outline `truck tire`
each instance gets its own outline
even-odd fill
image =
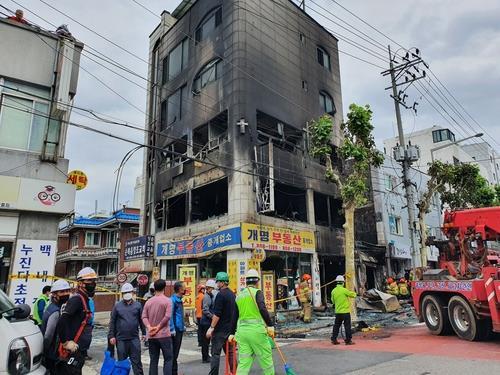
[[[426,325],[432,334],[437,335],[445,335],[451,333],[451,328],[447,313],[446,313],[444,304],[439,296],[433,295],[426,295],[422,301],[422,307],[421,311]]]
[[[454,296],[449,300],[448,307],[448,313],[451,324],[456,334],[462,339],[470,341],[480,341],[486,339],[490,333],[490,325],[488,320],[478,320],[475,315],[473,310],[467,300],[460,296]]]

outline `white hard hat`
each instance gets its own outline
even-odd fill
[[[246,275],[247,280],[248,279],[253,278],[260,278],[258,271],[254,269],[249,269]]]
[[[340,275],[338,275],[335,280],[335,282],[345,282],[344,276]]]
[[[215,280],[211,279],[210,279],[208,280],[207,280],[206,284],[205,284],[208,289],[208,287],[215,288],[216,288],[216,284]]]
[[[135,288],[130,283],[126,283],[122,285],[121,289],[121,293],[126,293],[135,291]]]
[[[70,284],[65,280],[61,279],[58,279],[52,284],[51,291],[52,292],[67,290],[70,290],[71,288]]]
[[[90,267],[85,267],[81,270],[80,270],[77,276],[77,280],[96,279],[97,279],[97,275],[95,271]]]

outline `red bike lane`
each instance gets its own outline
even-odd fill
[[[430,334],[425,325],[421,324],[414,327],[394,329],[383,329],[366,333],[358,333],[353,338],[355,345],[351,346],[339,345],[335,346],[331,344],[330,340],[307,340],[289,345],[290,348],[303,349],[314,349],[340,351],[377,352],[424,355],[466,359],[472,359],[500,361],[500,337],[496,337],[490,341],[480,342],[471,342],[460,339],[454,335],[448,336],[435,336]]]

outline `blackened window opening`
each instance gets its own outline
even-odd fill
[[[274,190],[275,198],[275,207],[274,216],[293,221],[307,222],[306,190],[276,182]]]
[[[272,142],[277,147],[287,151],[292,152],[298,149],[302,150],[304,145],[303,146],[304,139],[302,130],[296,128],[280,120],[261,111],[257,111],[257,126],[258,140],[262,143]]]
[[[215,182],[202,186],[191,191],[191,221],[192,223],[213,218],[227,214],[228,210],[228,187],[227,178],[225,178]]]
[[[167,229],[186,225],[186,209],[187,193],[184,193],[167,199]]]
[[[323,194],[314,191],[315,224],[317,225],[340,229],[343,225],[345,221],[342,205],[342,200]]]
[[[193,130],[193,153],[195,157],[205,157],[206,153],[219,147],[220,145],[228,140],[227,110],[219,114],[208,122],[209,123],[204,124]]]
[[[315,224],[322,226],[329,226],[329,219],[328,200],[328,196],[320,193],[314,192],[314,202]]]

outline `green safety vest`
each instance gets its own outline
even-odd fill
[[[32,313],[33,319],[38,323],[36,324],[41,325],[42,323],[42,316],[39,316],[38,304],[41,300],[45,301],[45,308],[47,307],[49,300],[49,298],[44,294],[42,294],[36,299],[34,304],[33,307],[33,315]]]
[[[241,291],[236,299],[236,304],[238,308],[239,316],[238,323],[238,327],[245,325],[258,325],[265,326],[263,319],[258,308],[255,300],[258,289],[253,287],[248,287]]]

